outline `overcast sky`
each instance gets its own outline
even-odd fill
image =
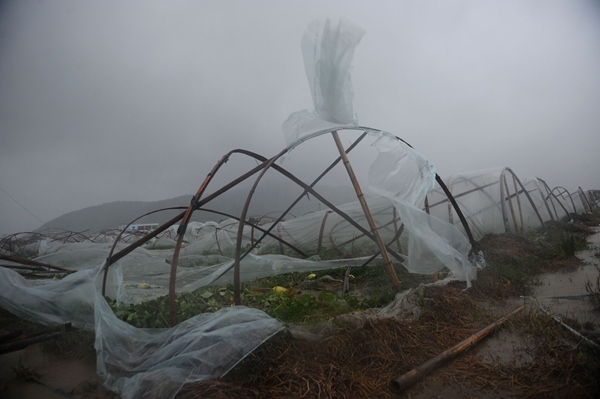
[[[500,166],[510,166],[519,177],[542,177],[553,187],[600,189],[600,2],[583,0],[413,1],[146,1],[17,0],[0,2],[0,234],[31,230],[64,213],[107,202],[122,200],[158,200],[194,193],[215,162],[230,149],[242,148],[273,156],[285,147],[281,126],[290,113],[313,108],[299,44],[307,25],[316,18],[345,18],[367,31],[355,51],[352,78],[355,92],[354,109],[361,125],[389,131],[408,141],[435,165],[440,176]]]

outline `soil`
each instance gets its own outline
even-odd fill
[[[0,379],[5,385],[0,392],[0,397],[7,399],[63,399],[67,398],[88,399],[117,399],[119,396],[105,389],[97,376],[95,362],[91,360],[67,359],[43,353],[40,343],[29,346],[22,350],[5,354],[0,356]],[[22,369],[30,372],[32,379],[26,380],[17,377],[13,369]]]
[[[0,356],[0,397],[8,399],[17,398],[21,399],[36,398],[119,399],[118,395],[108,391],[103,387],[96,374],[94,360],[65,359],[43,353],[40,348],[40,344],[34,344],[25,349]],[[586,281],[596,282],[600,260],[597,256],[600,245],[600,231],[588,238],[590,249],[578,252],[576,256],[585,262],[576,271],[542,274],[538,279],[539,285],[534,286],[531,296],[482,305],[488,313],[497,319],[521,304],[525,304],[529,308],[540,307],[590,333],[600,333],[600,314],[592,309],[590,302],[583,296],[587,294],[585,287]],[[516,333],[510,329],[502,329],[488,337],[470,351],[467,358],[444,366],[446,375],[453,375],[453,368],[467,367],[465,362],[475,359],[493,367],[508,365],[517,368],[528,367],[533,360],[530,349],[535,346],[534,337]],[[483,392],[467,384],[462,384],[459,380],[448,384],[448,380],[434,373],[398,397],[418,399],[488,397],[493,398],[505,398],[512,397],[511,391],[501,388]],[[27,381],[16,376],[15,370],[20,368],[33,372],[35,378]],[[189,394],[179,396],[187,398],[196,397]],[[441,347],[438,353],[447,348]],[[551,397],[563,397],[555,394]],[[349,394],[343,397],[353,397]],[[533,395],[532,397],[546,397]]]

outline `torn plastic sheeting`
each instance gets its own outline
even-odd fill
[[[370,131],[371,135],[378,134],[379,138],[374,144],[380,152],[369,173],[369,185],[374,193],[389,199],[398,210],[409,236],[409,258],[404,262],[408,270],[418,273],[432,273],[446,266],[469,283],[475,270],[466,257],[471,246],[462,233],[451,224],[431,217],[420,210],[428,192],[433,189],[435,181],[435,168],[426,159],[393,136],[387,133]],[[316,112],[301,111],[291,114],[282,127],[289,152],[296,146],[310,138],[352,125],[358,126],[353,110],[353,91],[350,71],[355,48],[365,33],[361,28],[342,20],[335,26],[328,20],[312,22],[303,36],[302,49],[306,72]],[[440,232],[431,229],[432,223],[441,228]],[[430,223],[424,227],[419,223]]]
[[[21,318],[29,321],[46,325],[55,325],[69,322],[76,328],[94,331],[94,291],[100,289],[101,279],[97,278],[103,267],[103,263],[93,268],[84,270],[68,275],[60,280],[45,280],[36,285],[33,284],[15,272],[6,268],[0,268],[0,306]],[[109,271],[108,280],[110,289],[109,293],[113,297],[123,299],[122,284],[122,278],[119,266]]]
[[[100,288],[103,264],[96,267],[71,274],[60,280],[51,280],[40,286],[35,286],[10,269],[0,268],[0,306],[21,318],[45,325],[56,325],[71,322],[75,327],[95,331],[98,373],[108,388],[117,392],[124,398],[173,398],[184,383],[219,377],[227,372],[259,345],[283,328],[279,322],[260,310],[243,307],[226,308],[212,314],[201,314],[186,321],[171,329],[138,329],[117,318],[102,295]],[[110,269],[110,287],[123,286],[118,276],[119,266]]]
[[[116,318],[108,305],[97,291],[96,296],[96,339],[95,346],[98,353],[97,364],[98,373],[108,388],[119,393],[125,399],[141,397],[150,398],[173,398],[184,383],[206,380],[224,375],[257,347],[283,328],[281,324],[262,311],[241,306],[224,308],[214,313],[201,314],[185,321],[170,329],[138,329]]]
[[[353,110],[353,99],[354,95],[351,78],[351,70],[355,47],[360,41],[365,32],[363,29],[345,20],[341,20],[336,24],[327,19],[313,21],[304,33],[301,45],[306,73],[313,99],[314,113],[303,111],[292,114],[284,124],[284,135],[288,146],[312,134],[323,130],[334,129],[338,126],[356,126],[357,122]]]
[[[282,128],[288,149],[288,154],[281,158],[280,162],[284,162],[289,155],[290,151],[303,142],[317,136],[335,131],[340,129],[349,128],[357,128],[357,124],[339,124],[325,121],[313,112],[304,110],[298,112],[292,113],[283,124]]]
[[[301,45],[306,72],[312,95],[316,113],[321,116],[324,120],[341,124],[346,124],[354,121],[353,104],[353,91],[350,72],[355,48],[366,31],[345,20],[340,20],[337,24],[332,24],[330,19],[313,21],[309,26],[303,37]]]
[[[453,225],[432,216],[419,209],[394,198],[390,198],[397,209],[405,225],[405,229],[408,234],[408,258],[404,265],[411,273],[430,274],[447,267],[456,278],[467,282],[467,286],[471,286],[471,282],[475,277],[475,267],[467,260],[471,245],[466,237]]]
[[[250,254],[241,261],[240,275],[241,281],[249,281],[281,274],[296,272],[306,272],[362,265],[370,257],[360,257],[356,258],[324,261],[316,261],[294,258],[283,255],[272,254],[266,255],[258,255]],[[186,292],[195,290],[201,287],[216,284],[228,284],[232,281],[233,265],[233,260],[221,264],[212,266],[205,268],[199,268],[193,269],[185,274],[178,273],[178,281],[177,279],[178,292]]]
[[[436,174],[435,167],[419,153],[394,136],[382,131],[379,138],[371,145],[379,151],[377,157],[370,167],[368,175],[369,186],[373,192],[386,198],[394,197],[414,206],[422,208],[426,194],[434,188]]]
[[[421,208],[427,194],[433,187],[435,180],[435,168],[417,152],[393,136],[383,132],[381,137],[373,144],[379,152],[375,162],[371,165],[368,176],[370,191],[377,195],[388,198],[398,211],[408,237],[407,259],[403,264],[410,272],[428,274],[436,272],[446,267],[451,270],[454,276],[462,280],[466,280],[468,285],[474,277],[475,270],[468,259],[468,253],[471,248],[469,241],[454,225],[425,213]]]

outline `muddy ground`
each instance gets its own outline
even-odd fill
[[[280,334],[267,342],[221,379],[188,385],[178,395],[179,399],[205,398],[300,398],[359,398],[363,397],[428,399],[433,398],[600,398],[600,363],[581,339],[575,338],[544,312],[541,308],[560,318],[593,340],[600,335],[600,313],[594,310],[585,287],[586,282],[595,282],[598,277],[600,246],[600,231],[588,237],[589,248],[575,253],[578,259],[564,260],[565,266],[558,271],[541,274],[529,290],[515,290],[510,281],[494,275],[496,290],[499,283],[505,295],[485,295],[491,289],[482,282],[470,290],[464,290],[464,283],[428,289],[422,298],[424,309],[418,322],[406,322],[390,320],[367,322],[362,328],[345,331],[318,343],[293,339],[287,334]],[[65,356],[43,352],[43,344],[34,344],[25,349],[0,356],[0,398],[67,398],[115,399],[119,396],[104,389],[96,376],[93,356]],[[390,382],[500,318],[521,305],[527,306],[524,310],[478,344],[400,393],[391,390]],[[5,311],[0,316],[4,328],[15,322]]]

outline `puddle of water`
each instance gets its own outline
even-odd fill
[[[552,314],[564,320],[566,318],[575,319],[584,329],[578,328],[579,332],[600,331],[600,312],[595,311],[587,296],[586,283],[588,279],[594,286],[599,274],[600,260],[595,254],[600,253],[600,228],[595,228],[596,233],[588,238],[588,249],[576,253],[577,257],[585,262],[583,266],[572,272],[547,273],[540,276],[541,285],[534,287],[534,297],[515,301],[515,305],[524,304],[538,311],[537,304]],[[517,366],[524,366],[532,360],[525,349],[536,345],[523,337],[502,330],[482,341],[475,350],[476,356],[483,361],[493,364],[513,364]]]
[[[502,330],[483,341],[475,350],[474,354],[483,362],[502,365],[509,364],[519,367],[525,366],[533,361],[532,356],[527,352],[527,348],[532,347],[532,343],[525,338],[509,332]]]
[[[588,249],[576,253],[577,257],[584,261],[584,265],[572,272],[547,273],[540,276],[541,285],[534,287],[533,294],[535,298],[530,301],[533,305],[537,304],[551,313],[561,318],[566,318],[576,319],[580,324],[593,323],[595,331],[600,329],[600,314],[594,310],[587,295],[586,284],[589,280],[594,287],[600,272],[600,258],[596,257],[600,247],[600,229],[596,228],[596,233],[588,237]]]

